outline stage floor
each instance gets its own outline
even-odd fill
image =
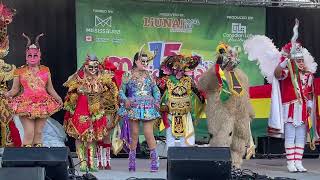
[[[304,159],[304,165],[309,171],[306,173],[291,173],[287,172],[285,159],[253,159],[251,160],[245,160],[244,163],[243,168],[251,170],[262,175],[266,175],[272,177],[285,177],[294,178],[298,180],[320,180],[320,159]],[[161,160],[160,171],[156,173],[149,173],[149,159],[137,159],[137,171],[133,173],[127,171],[127,159],[121,158],[112,158],[112,170],[104,170],[94,173],[93,174],[100,180],[125,180],[131,177],[142,178],[161,178],[166,179],[166,160],[164,159]],[[74,160],[75,163],[79,161]]]
[[[249,169],[261,175],[266,175],[272,177],[285,177],[294,178],[298,180],[320,180],[320,159],[304,159],[304,166],[308,169],[308,173],[291,173],[287,172],[285,159],[253,159],[251,160],[244,160],[243,169]],[[111,164],[112,162],[112,170],[102,170],[98,172],[92,173],[100,180],[125,180],[133,177],[129,180],[134,180],[134,177],[139,178],[157,178],[166,179],[166,159],[161,159],[160,166],[160,171],[156,173],[149,173],[149,159],[137,159],[137,172],[128,172],[127,166],[128,160],[125,158],[113,158]],[[75,164],[79,163],[78,159],[73,159]],[[80,175],[83,174],[79,171],[79,167],[75,167]],[[0,159],[1,162],[1,156]]]

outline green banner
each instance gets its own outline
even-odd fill
[[[237,46],[242,47],[243,41],[253,34],[265,34],[265,8],[215,5],[172,3],[141,2],[130,0],[76,0],[76,7],[77,47],[78,67],[81,66],[87,54],[95,54],[102,60],[107,56],[121,69],[127,70],[132,68],[132,59],[135,53],[139,51],[140,47],[145,43],[145,50],[152,51],[158,50],[152,67],[155,76],[158,72],[158,68],[162,60],[167,56],[179,53],[184,54],[196,54],[201,56],[203,61],[195,71],[194,76],[196,82],[200,76],[213,62],[215,58],[215,50],[219,42],[225,42],[233,46]],[[251,85],[260,85],[264,83],[263,78],[259,72],[259,69],[255,63],[248,61],[247,56],[242,52],[240,56],[241,61],[240,68],[246,72],[249,78]],[[197,139],[205,137],[208,138],[206,121],[200,121],[196,129]],[[260,123],[254,121],[252,127],[254,136],[265,130],[265,127],[260,127]]]
[[[233,46],[237,46],[242,47],[243,41],[253,34],[265,34],[265,9],[256,7],[244,7],[215,5],[170,3],[141,2],[130,0],[76,0],[76,7],[77,47],[78,67],[81,66],[87,54],[94,53],[102,60],[107,56],[118,65],[120,69],[129,70],[132,65],[131,60],[135,53],[139,51],[141,45],[146,44],[145,49],[152,52],[158,50],[152,67],[156,76],[158,69],[161,62],[166,56],[178,53],[185,54],[197,54],[201,56],[204,61],[195,71],[195,77],[196,81],[202,72],[214,61],[215,49],[219,42],[225,42]],[[259,85],[265,82],[259,72],[259,68],[252,62],[248,61],[246,55],[242,52],[240,57],[241,59],[240,68],[244,70],[249,76],[251,85]]]

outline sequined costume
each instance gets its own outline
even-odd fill
[[[118,89],[121,83],[121,79],[123,72],[117,70],[117,67],[106,58],[103,63],[103,68],[105,73],[106,73],[112,77],[112,81],[107,89],[104,93],[104,104],[103,104],[108,122],[107,126],[110,133],[107,134],[105,138],[97,143],[97,150],[98,168],[101,169],[105,169],[110,170],[111,168],[111,148],[113,148],[115,152],[114,153],[116,154],[121,150],[122,146],[117,146],[118,144],[116,143],[111,145],[110,140],[110,135],[115,126],[118,126],[118,122],[120,118],[117,118],[116,114],[119,108],[119,94]]]
[[[111,77],[106,74],[100,74],[94,78],[85,75],[84,71],[79,71],[70,78],[64,85],[69,88],[69,91],[65,101],[64,106],[67,111],[65,118],[65,123],[64,125],[67,133],[71,136],[82,141],[89,142],[101,140],[107,132],[107,122],[105,114],[106,112],[104,108],[105,97],[106,89],[112,82]]]
[[[187,75],[192,75],[193,70],[197,67],[201,60],[199,56],[195,56],[187,57],[180,55],[175,56],[171,56],[166,58],[161,65],[161,70],[165,75],[161,77],[157,80],[158,85],[163,93],[161,104],[161,108],[163,120],[163,126],[167,128],[166,139],[167,147],[175,146],[175,139],[179,138],[181,146],[193,146],[195,143],[195,138],[193,122],[196,118],[196,108],[201,108],[201,106],[196,106],[196,102],[200,100],[204,104],[204,98],[201,94],[196,87],[193,79]]]
[[[141,74],[137,73],[136,74],[126,73],[123,78],[121,88],[119,92],[120,100],[120,107],[118,111],[118,115],[122,117],[128,115],[128,118],[134,120],[143,120],[141,121],[155,120],[160,118],[160,114],[157,108],[160,102],[160,92],[156,84],[156,83],[148,73],[146,70],[145,74]],[[129,99],[131,103],[130,109],[125,108],[124,104],[127,99]],[[141,77],[145,76],[145,78]]]
[[[20,95],[12,98],[10,105],[14,112],[14,114],[21,116],[25,116],[31,119],[41,118],[45,118],[49,117],[61,109],[60,103],[50,95],[48,93],[46,89],[47,82],[50,75],[50,72],[48,67],[40,65],[39,72],[33,73],[27,66],[23,66],[15,70],[14,76],[19,78],[23,91]]]
[[[13,115],[10,107],[9,106],[7,98],[3,95],[8,90],[7,87],[7,81],[12,80],[15,69],[16,69],[14,65],[10,65],[5,63],[1,58],[0,60],[0,113],[1,135],[1,143],[0,147],[2,146],[6,147],[7,146],[21,146],[21,141],[19,133],[17,130],[13,121]]]
[[[0,113],[1,135],[1,141],[0,146],[21,146],[21,141],[19,133],[12,119],[13,118],[12,113],[9,107],[7,99],[3,95],[7,90],[7,81],[13,80],[13,74],[16,67],[12,65],[5,63],[4,58],[9,52],[9,38],[7,30],[7,26],[11,23],[15,14],[16,10],[8,8],[7,6],[1,3],[0,6],[1,11],[0,12],[0,97]]]
[[[110,106],[110,99],[115,100],[114,98],[108,97],[110,95],[109,91],[115,91],[117,94],[117,88],[110,75],[105,73],[104,72],[100,63],[95,56],[88,56],[82,68],[70,77],[64,84],[69,90],[66,98],[65,99],[64,107],[66,111],[64,123],[64,127],[68,135],[76,139],[78,158],[82,161],[87,161],[81,163],[80,168],[81,171],[85,171],[88,166],[90,171],[97,171],[97,163],[95,159],[96,155],[96,143],[101,140],[109,133],[107,127],[108,121],[106,117],[106,110],[109,111],[116,109],[116,106]]]
[[[136,53],[133,59],[133,68],[130,72],[125,74],[122,79],[122,85],[119,92],[120,100],[120,107],[117,113],[122,119],[122,128],[120,137],[130,149],[129,155],[128,170],[131,171],[136,171],[136,149],[138,141],[138,133],[134,133],[135,129],[139,131],[139,126],[140,122],[143,122],[144,134],[149,145],[151,163],[150,164],[150,172],[156,172],[159,168],[159,159],[156,150],[156,142],[153,135],[153,125],[155,121],[160,119],[159,107],[160,99],[160,92],[154,80],[148,70],[149,62],[153,60],[155,56],[150,56],[146,53],[142,51],[144,44],[140,49],[140,51]]]

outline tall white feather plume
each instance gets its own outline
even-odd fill
[[[303,52],[304,62],[309,72],[310,71],[311,73],[315,73],[317,69],[317,63],[315,62],[313,57],[306,48],[303,48]]]
[[[243,45],[245,53],[249,54],[248,55],[248,59],[251,61],[257,61],[257,66],[258,64],[262,75],[266,78],[269,83],[271,84],[273,79],[274,73],[275,68],[276,68],[280,61],[281,54],[274,44],[273,44],[272,40],[267,37],[263,35],[255,35],[245,41]]]

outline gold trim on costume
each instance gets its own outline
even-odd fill
[[[237,96],[241,96],[244,95],[244,91],[245,92],[241,82],[240,81],[235,71],[228,71],[228,72],[230,79],[230,90],[232,93],[233,94]],[[235,82],[238,82],[239,84],[239,86],[237,87],[234,86]],[[240,92],[240,93],[235,90],[236,89],[241,89]],[[235,74],[234,75],[234,79],[233,77],[231,73]]]
[[[175,84],[169,79],[167,82],[168,92],[168,106],[170,114],[175,115],[182,115],[186,114],[191,111],[192,107],[191,108],[192,105],[190,97],[192,91],[191,86],[191,78],[187,77],[184,77],[179,80],[179,83]]]
[[[172,118],[172,134],[176,137],[181,137],[185,135],[186,127],[186,115],[178,116],[180,115],[173,115]]]

